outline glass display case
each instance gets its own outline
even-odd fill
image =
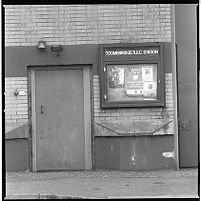
[[[134,55],[129,58],[124,58],[126,51],[125,46],[123,51],[119,49],[114,51],[108,50],[103,50],[103,55],[108,57],[108,55],[114,56],[111,58],[107,58],[102,61],[101,72],[101,92],[102,102],[101,104],[102,108],[127,107],[139,107],[160,106],[164,106],[164,80],[163,67],[161,59],[161,46],[159,46],[155,52],[152,47],[154,55],[141,55],[140,58],[138,54],[136,60]],[[149,46],[147,49],[143,46],[142,50],[138,45],[138,52],[144,52],[151,49]],[[130,47],[128,52],[131,52]],[[112,54],[113,51],[116,54]],[[119,53],[124,53],[124,55]],[[116,56],[117,58],[113,57]]]

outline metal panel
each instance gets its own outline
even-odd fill
[[[160,119],[157,119],[153,120],[115,120],[111,121],[103,120],[100,122],[95,122],[94,127],[94,135],[97,136],[133,136],[154,135],[170,135],[174,134],[173,130],[174,124],[173,125],[173,120]]]
[[[10,139],[5,141],[5,155],[6,167],[6,171],[22,171],[27,170],[29,169],[29,165],[28,146],[28,139],[24,139],[20,138],[22,139]]]
[[[29,136],[29,127],[28,123],[21,123],[17,124],[19,125],[18,127],[14,129],[7,128],[8,131],[9,129],[9,132],[6,132],[5,135],[5,139],[13,139],[28,138]],[[8,125],[7,125],[8,123],[4,124],[8,127]],[[15,125],[16,127],[16,124]]]
[[[178,83],[197,83],[197,67],[196,58],[197,60],[196,46],[192,43],[189,42],[185,43],[178,43],[177,46],[177,50],[178,68]]]
[[[168,169],[173,169],[175,165],[174,163],[173,154],[173,136],[159,136],[151,137],[145,136],[147,137],[122,137],[120,143],[120,169],[123,170],[147,170]],[[165,156],[164,153],[169,153],[170,157]]]
[[[119,152],[120,154],[119,145],[119,139],[114,137],[95,137],[95,168],[98,169],[109,169],[118,170],[120,166],[120,158]]]
[[[83,80],[84,98],[84,118],[85,136],[85,169],[92,169],[92,147],[91,130],[91,116],[90,91],[90,68],[88,67],[83,67]]]
[[[177,97],[178,93],[177,81],[177,67],[176,52],[175,33],[175,4],[172,4],[171,7],[171,19],[172,17],[171,24],[171,59],[172,77],[172,81],[173,99],[173,108],[174,114],[173,112],[174,126],[174,130],[173,128],[174,136],[174,157],[176,170],[179,170],[179,142],[178,137],[179,139],[178,128],[178,101]]]
[[[30,142],[32,152],[31,152],[33,157],[30,160],[30,164],[32,164],[32,170],[35,171],[37,170],[36,165],[36,133],[36,112],[35,95],[36,94],[35,87],[36,89],[35,82],[35,72],[32,68],[28,73],[31,83],[31,87],[29,84],[29,90],[30,90],[29,94],[31,95],[31,105],[28,107],[31,107],[30,114],[31,118],[32,135],[30,136],[31,138]]]
[[[197,89],[197,35],[196,4],[175,4],[175,32],[177,47],[178,78],[178,95],[179,99],[178,104],[180,128],[179,131],[179,143],[180,163],[180,167],[192,167],[198,165],[198,107],[197,98],[198,96]]]
[[[173,136],[159,136],[127,137],[129,136],[123,137],[104,137],[95,137],[95,169],[102,169],[125,170],[146,170],[169,169],[174,169],[175,167],[173,148]]]
[[[197,166],[198,164],[197,160],[198,160],[198,125],[197,119],[198,111],[196,105],[197,107],[197,98],[195,95],[197,90],[195,85],[191,83],[181,83],[183,84],[179,84],[179,111],[180,109],[179,117],[179,130],[180,136],[179,134],[180,148],[180,166],[185,167],[190,167]]]
[[[84,111],[83,88],[83,75],[82,70],[54,70],[37,70],[35,79],[36,87],[36,100],[35,98],[36,106],[36,160],[37,170],[76,170],[85,168],[85,149],[84,120]]]

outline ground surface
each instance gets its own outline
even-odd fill
[[[27,173],[23,172],[11,173],[6,173],[6,199],[41,198],[118,198],[157,197],[198,197],[198,169],[182,169],[178,171],[174,170],[148,171],[139,172],[127,171],[79,171],[57,172],[47,172]]]

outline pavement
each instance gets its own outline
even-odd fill
[[[129,171],[99,170],[83,171],[49,172],[6,172],[6,195],[5,199],[108,199],[145,198],[199,198],[198,193],[198,169],[182,169],[178,170],[170,170],[148,171]]]

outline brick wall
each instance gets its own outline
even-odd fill
[[[37,46],[38,40],[42,38],[46,40],[48,44],[60,44],[64,45],[116,43],[161,42],[171,42],[171,23],[170,4],[128,4],[104,5],[98,4],[100,5],[9,5],[5,6],[5,46]]]
[[[165,73],[165,85],[166,105],[166,109],[158,108],[134,108],[126,109],[122,108],[118,109],[100,109],[100,88],[99,75],[94,75],[93,77],[94,107],[94,121],[109,120],[119,120],[134,119],[138,120],[147,119],[173,119],[173,102],[172,79],[172,73]],[[27,84],[27,77],[10,77],[5,79],[5,122],[7,123],[28,122],[28,107]],[[19,91],[24,91],[26,95],[21,95],[15,96],[14,93],[16,89]]]
[[[28,120],[28,105],[27,86],[27,77],[8,77],[10,78],[5,78],[5,123],[10,123],[27,122]],[[25,95],[21,95],[15,96],[14,94],[15,90],[25,92]]]
[[[69,45],[88,44],[128,43],[157,42],[171,42],[171,16],[169,4],[130,4],[102,5],[97,5],[9,5],[5,6],[5,46],[36,46],[40,38],[46,40],[48,45],[55,44]],[[172,77],[171,73],[166,73],[166,109],[158,108],[141,108],[102,110],[100,108],[100,97],[99,76],[95,74],[93,79],[94,89],[94,117],[95,121],[106,120],[141,119],[157,119],[166,118],[173,119],[172,81]],[[27,95],[15,97],[13,93],[16,88],[27,92],[27,77],[11,77],[5,79],[6,95],[6,103],[5,114],[6,122],[27,122]]]
[[[93,80],[94,100],[94,120],[97,122],[103,120],[126,120],[131,119],[138,120],[159,119],[169,119],[169,120],[173,119],[173,101],[172,80],[172,73],[166,73],[165,76],[165,81],[166,107],[165,109],[161,108],[132,108],[126,109],[122,108],[116,109],[101,109],[100,106],[100,90],[99,79],[99,75],[94,75]]]

